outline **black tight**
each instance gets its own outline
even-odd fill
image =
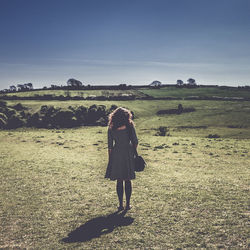
[[[116,189],[118,197],[119,203],[119,204],[122,208],[123,204],[123,194],[124,190],[123,185],[123,181],[121,180],[117,180]],[[126,206],[129,206],[130,204],[130,199],[132,191],[132,184],[130,180],[126,181],[125,182],[125,188],[126,202]]]
[[[117,180],[116,190],[117,192],[119,203],[120,207],[124,206],[123,205],[123,181],[119,181]]]

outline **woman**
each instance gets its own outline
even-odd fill
[[[105,178],[110,178],[110,180],[117,180],[116,189],[118,197],[119,203],[118,210],[124,210],[123,203],[123,182],[125,182],[126,210],[131,209],[130,203],[130,199],[132,191],[132,187],[131,180],[135,179],[134,162],[134,152],[138,145],[138,141],[132,119],[132,115],[130,111],[124,108],[120,107],[111,113],[109,117],[108,138],[108,143],[109,163],[106,172]]]

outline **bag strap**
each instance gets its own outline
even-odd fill
[[[132,127],[133,126],[130,125],[126,126],[128,131],[128,136],[132,144],[134,151],[135,156],[138,157],[138,153],[136,148],[133,143],[132,138]]]

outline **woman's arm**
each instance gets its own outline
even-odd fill
[[[135,128],[133,125],[131,129],[131,134],[132,144],[133,144],[136,149],[138,145],[138,139],[136,133]]]
[[[108,152],[109,156],[110,156],[113,146],[113,138],[111,129],[108,129]]]

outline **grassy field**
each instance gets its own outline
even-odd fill
[[[140,249],[219,248],[248,249],[249,206],[250,127],[250,102],[241,102],[181,101],[183,107],[196,107],[196,112],[178,115],[157,116],[156,112],[160,109],[176,108],[180,101],[149,101],[109,102],[84,101],[50,102],[22,101],[33,113],[45,104],[63,107],[98,104],[125,106],[133,110],[136,116],[135,122],[139,139],[139,152],[148,164],[144,172],[138,174],[133,184],[132,209],[126,213],[116,213],[117,201],[115,190],[115,183],[104,179],[107,162],[107,127],[85,127],[61,130],[27,129],[0,131],[0,180],[0,248],[65,249]],[[170,130],[170,136],[155,136],[158,126],[167,126]],[[218,139],[207,139],[208,134],[217,134],[222,137]],[[11,105],[17,102],[12,101],[7,103]]]
[[[191,88],[184,88],[168,87],[164,87],[160,89],[140,89],[140,91],[144,93],[154,97],[176,97],[183,98],[192,96],[205,97],[211,97],[215,96],[220,97],[237,97],[250,98],[250,90],[236,89],[238,88],[228,89],[222,89],[215,87],[211,87]]]
[[[137,127],[147,132],[145,133],[155,133],[154,129],[156,129],[160,126],[165,126],[169,127],[172,135],[183,136],[190,132],[194,136],[202,136],[204,137],[212,133],[217,133],[223,137],[236,138],[250,138],[250,102],[220,101],[174,101],[156,100],[152,101],[140,100],[134,101],[65,101],[21,101],[24,106],[29,108],[29,112],[33,113],[38,111],[42,105],[52,105],[56,107],[67,108],[69,105],[74,107],[79,105],[90,106],[94,104],[102,104],[109,107],[113,104],[126,107],[134,111],[135,114]],[[178,115],[156,115],[158,110],[166,109],[177,108],[178,104],[182,104],[184,108],[189,107],[193,107],[197,110],[195,112]],[[14,105],[20,102],[20,101],[8,101],[8,105]],[[207,127],[205,128],[196,128],[198,127]]]
[[[106,96],[104,97],[113,96],[118,96],[124,94],[129,94],[134,95],[137,97],[143,97],[146,95],[141,92],[135,89],[131,89],[133,90],[43,90],[35,91],[37,90],[32,91],[20,92],[8,93],[7,95],[11,96],[15,95],[21,97],[26,97],[41,96],[45,95],[60,96],[60,95],[65,96],[75,97],[76,96],[83,97],[85,98],[91,96]]]
[[[59,95],[73,97],[77,96],[85,98],[91,96],[103,96],[107,97],[112,96],[118,96],[124,94],[130,94],[135,96],[138,98],[145,97],[145,95],[152,96],[156,98],[170,97],[185,98],[192,96],[203,98],[208,97],[229,97],[246,98],[250,98],[250,90],[234,88],[230,88],[224,89],[216,87],[211,87],[189,88],[176,88],[174,85],[169,87],[163,87],[159,89],[145,88],[126,90],[45,90],[21,92],[10,93],[6,94],[10,96],[15,95],[21,97],[43,96],[44,95],[61,96]]]

